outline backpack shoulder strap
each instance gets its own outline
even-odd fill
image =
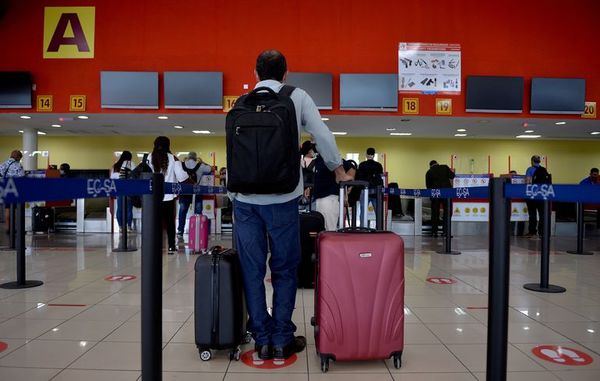
[[[147,165],[148,161],[148,158],[149,154],[147,153],[146,152],[143,156],[142,163],[146,163]]]
[[[280,89],[279,94],[282,95],[289,97],[290,97],[292,93],[296,88],[293,86],[284,84],[282,88]]]
[[[197,163],[195,167],[193,168],[193,172],[196,173],[200,167],[202,163]]]

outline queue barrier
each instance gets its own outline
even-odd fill
[[[163,174],[145,174],[146,178],[141,180],[81,179],[48,179],[10,178],[0,180],[0,200],[7,204],[17,204],[17,252],[18,282],[24,282],[25,256],[24,202],[76,198],[103,197],[121,195],[143,195],[142,262],[142,379],[147,380],[162,380],[162,237],[160,224],[154,223],[162,218],[160,205],[164,194],[192,194],[225,193],[225,188],[164,182]],[[594,185],[510,185],[507,178],[493,178],[488,187],[425,189],[378,188],[378,200],[384,194],[414,197],[446,198],[449,202],[453,198],[490,198],[489,266],[487,367],[486,372],[487,380],[506,381],[507,344],[508,340],[508,302],[510,259],[509,231],[510,217],[510,199],[515,198],[544,201],[546,211],[550,201],[583,202],[600,203],[600,193]],[[547,256],[541,271],[548,273],[549,244],[544,244],[541,257]],[[550,240],[545,228],[543,240]],[[447,230],[447,243],[452,234]],[[549,213],[545,213],[544,218],[549,218]]]

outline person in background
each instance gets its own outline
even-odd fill
[[[580,184],[600,184],[599,172],[599,168],[592,168],[590,171],[590,175],[582,180],[581,180]]]
[[[302,156],[301,165],[304,187],[304,193],[300,200],[300,209],[306,210],[309,204],[314,202],[313,194],[314,176],[314,166],[317,155],[314,143],[308,140],[302,143],[300,152]]]
[[[130,173],[135,167],[132,161],[132,153],[129,151],[123,151],[115,164],[113,165],[110,177],[112,179],[126,179],[130,177]],[[120,231],[126,228],[130,231],[133,231],[133,204],[129,199],[126,207],[127,213],[127,217],[126,226],[124,226],[124,222],[122,218],[122,205],[123,199],[127,196],[117,196],[116,216]],[[71,167],[67,164],[61,164],[61,177],[67,176],[68,171]],[[66,171],[64,165],[67,165]]]
[[[454,172],[445,164],[440,165],[436,160],[432,160],[428,163],[430,168],[426,174],[426,189],[451,188],[453,187],[452,181],[455,176]],[[432,234],[433,238],[438,236],[438,228],[440,220],[440,210],[442,199],[438,198],[431,198],[431,212]],[[449,214],[447,210],[444,210],[442,221],[443,229],[445,228],[445,221]],[[442,234],[443,236],[447,233],[443,230]]]
[[[188,153],[188,156],[182,164],[182,168],[188,175],[188,182],[195,184],[199,184],[203,176],[212,173],[212,167],[201,160],[203,159],[198,159],[197,153],[192,151]],[[194,195],[179,195],[179,209],[177,235],[181,238],[183,236],[185,229],[187,213],[190,206],[193,200]],[[197,194],[193,214],[198,214],[202,213],[202,198]]]
[[[543,200],[528,200],[526,201],[529,217],[528,233],[526,237],[536,238],[543,230],[543,223],[544,219],[543,212]],[[541,166],[541,158],[537,155],[533,155],[531,158],[531,165],[526,172],[526,184],[550,184],[551,182],[549,175],[545,167]],[[539,221],[538,218],[538,213],[539,215]]]
[[[25,175],[23,167],[20,162],[23,156],[20,150],[13,150],[10,155],[9,159],[0,164],[0,178],[15,177],[22,177]]]
[[[511,175],[517,175],[518,174],[516,170],[512,170],[508,173]]]
[[[226,183],[227,177],[226,167],[221,167],[219,171],[219,182],[220,186],[225,187],[226,187]]]
[[[3,179],[13,177],[23,177],[25,174],[24,170],[20,162],[23,156],[20,150],[13,150],[10,155],[9,159],[0,164],[0,179]],[[7,206],[4,211],[7,230],[7,233],[9,233],[10,219],[9,213],[9,209]],[[4,209],[3,204],[0,204],[0,210]]]
[[[154,145],[152,153],[148,157],[148,164],[154,173],[163,173],[165,183],[174,183],[183,182],[189,178],[188,174],[182,169],[182,163],[170,152],[170,139],[165,136],[158,136],[154,141]],[[157,221],[157,223],[162,223],[166,227],[168,242],[168,254],[171,255],[177,252],[177,248],[175,240],[175,195],[165,193],[161,207],[162,221]]]
[[[67,163],[62,163],[59,168],[60,176],[62,178],[66,178],[71,177],[70,174],[70,165]]]
[[[323,215],[325,223],[325,230],[329,231],[333,231],[337,230],[339,218],[339,191],[340,187],[336,181],[335,173],[328,169],[322,157],[318,156],[312,161],[314,164],[314,184],[313,195],[316,205],[316,210]],[[354,178],[356,171],[356,163],[351,161],[342,160],[344,169],[348,175]]]
[[[374,160],[375,154],[376,152],[374,148],[371,147],[366,150],[366,160],[360,163],[357,170],[356,179],[358,180],[369,181],[369,188],[374,188],[378,186],[384,186],[382,177],[383,173],[383,166],[378,162]],[[377,200],[376,195],[369,192],[369,203],[372,204],[374,209],[376,210],[376,206]]]

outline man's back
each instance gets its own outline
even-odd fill
[[[383,181],[381,178],[381,174],[383,174],[383,169],[382,165],[374,160],[369,159],[364,161],[359,164],[357,177],[361,180],[369,181],[370,186],[383,185]]]
[[[438,164],[433,166],[427,171],[426,176],[426,188],[452,188],[452,180],[455,176],[451,169],[446,165],[442,164]]]

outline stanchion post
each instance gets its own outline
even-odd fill
[[[575,251],[566,251],[570,254],[583,255],[593,255],[593,253],[588,251],[584,251],[583,243],[584,237],[585,226],[584,221],[584,210],[582,201],[576,204],[577,210],[577,215],[576,219],[577,229],[577,246]]]
[[[378,186],[375,188],[376,192],[376,211],[375,209],[376,217],[376,230],[381,231],[383,230],[384,204],[383,206],[383,188],[382,186]]]
[[[452,211],[453,207],[452,203],[452,199],[450,198],[445,199],[444,212],[444,229],[445,233],[444,246],[444,250],[437,251],[438,254],[442,254],[457,255],[462,254],[458,251],[453,251],[451,246],[452,234],[451,228],[452,218]]]
[[[25,228],[25,203],[18,203],[13,209],[15,211],[13,216],[11,216],[13,227],[16,231],[16,237],[15,241],[16,247],[16,256],[17,282],[10,282],[0,285],[0,288],[9,289],[31,288],[39,286],[43,284],[43,281],[31,280],[26,280],[26,261],[25,254],[26,248],[25,237],[26,233]]]
[[[152,178],[152,194],[142,196],[142,275],[142,302],[141,343],[142,365],[142,380],[147,381],[162,381],[162,251],[163,245],[161,205],[164,193],[164,176],[160,174],[145,174],[144,178]]]
[[[15,249],[16,247],[16,208],[15,204],[11,204],[9,208],[9,219],[10,217],[9,226],[9,248],[11,249]]]
[[[540,283],[533,283],[525,284],[524,288],[532,291],[548,293],[561,293],[566,291],[566,289],[560,286],[552,285],[549,282],[550,245],[551,226],[551,214],[550,201],[543,200],[542,215],[539,220],[543,221],[542,231],[541,258]]]
[[[503,178],[493,178],[490,184],[489,247],[488,324],[487,347],[487,381],[506,381],[507,359],[508,331],[509,276],[510,262],[509,230],[510,226],[510,202],[504,196],[504,185],[508,182]]]

